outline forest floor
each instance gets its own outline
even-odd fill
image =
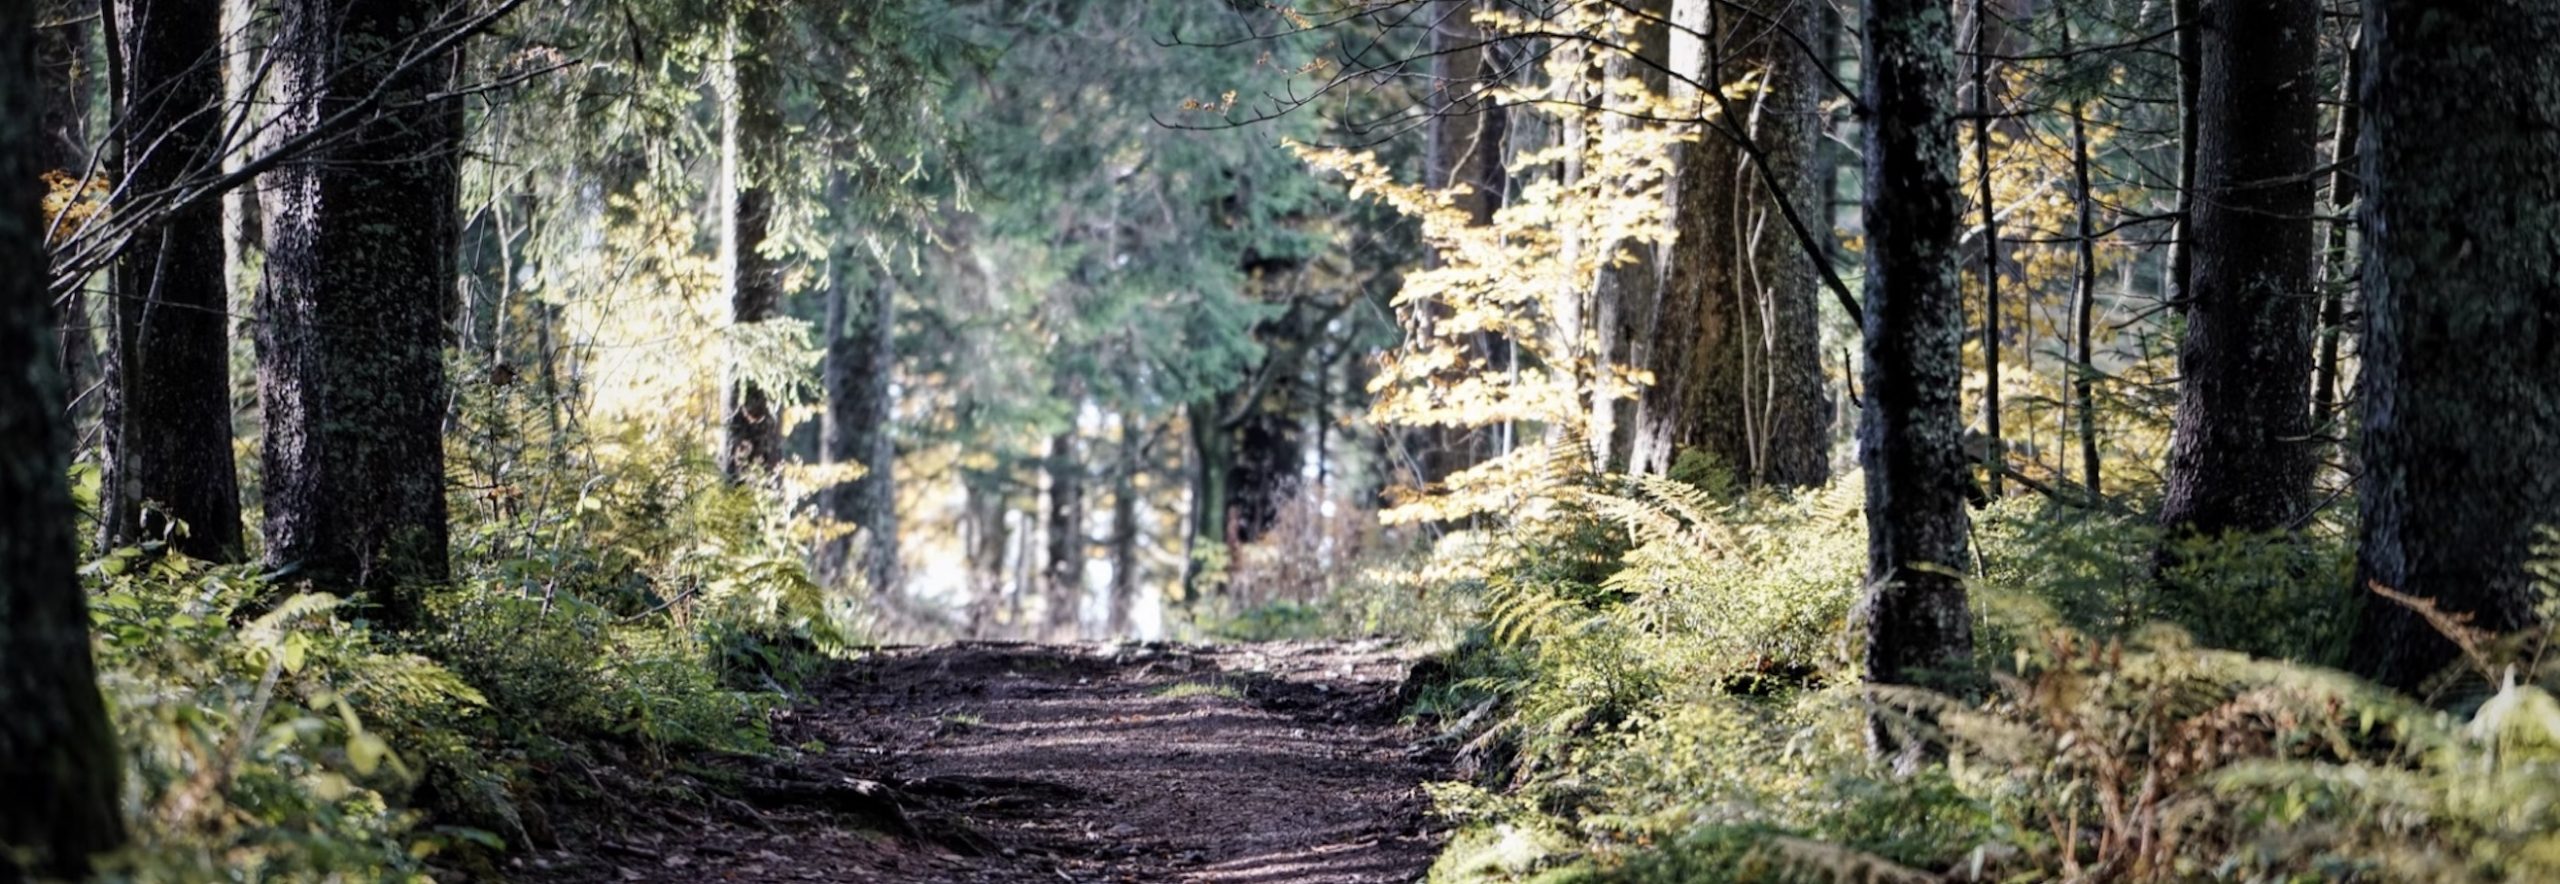
[[[1418,881],[1442,842],[1420,785],[1440,774],[1443,757],[1413,748],[1420,735],[1396,723],[1413,654],[1383,642],[1188,645],[1050,646],[976,643],[887,650],[838,666],[812,683],[799,704],[772,717],[781,759],[710,758],[683,762],[645,783],[587,772],[597,786],[580,805],[554,809],[557,846],[509,861],[508,874],[522,881],[624,882],[787,881],[1337,884]]]

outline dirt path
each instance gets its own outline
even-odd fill
[[[1185,882],[1189,884],[1335,884],[1418,881],[1440,843],[1419,785],[1435,775],[1434,760],[1409,754],[1411,734],[1395,726],[1397,695],[1411,658],[1379,642],[1212,647],[959,645],[888,651],[842,667],[812,686],[807,701],[774,719],[775,743],[801,748],[788,762],[722,764],[649,785],[650,799],[576,813],[592,821],[564,828],[560,847],[515,862],[513,873],[527,881]]]

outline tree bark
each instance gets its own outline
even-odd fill
[[[101,521],[104,546],[120,546],[165,538],[176,551],[208,561],[232,561],[242,553],[241,514],[232,446],[226,265],[221,204],[208,201],[140,231],[117,265],[118,294],[112,336],[114,422],[106,427],[106,466]],[[193,0],[116,0],[126,70],[121,152],[125,190],[141,194],[160,190],[219,168],[223,47],[221,5]]]
[[[69,444],[47,281],[41,194],[33,9],[30,3],[0,4],[0,266],[15,269],[0,275],[0,710],[0,819],[0,880],[32,875],[77,879],[87,877],[90,856],[123,842],[119,805],[121,758],[98,691],[83,590],[75,575],[74,511],[66,481]],[[20,850],[33,854],[23,865],[12,856]]]
[[[2319,4],[2313,0],[2223,0],[2208,5],[2202,22],[2194,210],[2189,225],[2190,295],[2179,359],[2180,393],[2160,523],[2173,535],[2279,531],[2292,523],[2308,503],[2314,460],[2309,394],[2317,291],[2313,282]]]
[[[381,89],[388,107],[410,108],[369,121],[349,137],[330,139],[301,161],[280,166],[262,176],[262,212],[269,251],[258,311],[259,388],[266,429],[263,454],[268,565],[329,589],[370,592],[380,623],[398,628],[415,622],[419,588],[447,578],[448,534],[441,429],[447,399],[442,346],[455,275],[461,104],[429,98],[451,88],[460,55],[427,61],[394,78],[404,53],[351,47],[408,47],[443,8],[426,0],[284,0],[272,44],[276,90],[274,138],[293,138],[344,105]]]
[[[1967,458],[1961,446],[1962,305],[1957,284],[1957,145],[1951,116],[1954,36],[1947,5],[1936,0],[1869,0],[1865,6],[1865,223],[1869,241],[1864,298],[1864,349],[1860,453],[1865,478],[1869,552],[1863,657],[1870,682],[1947,687],[1968,668],[1972,650],[1971,621],[1961,574],[1967,548]],[[1880,747],[1894,742],[1878,728]]]
[[[1757,72],[1765,89],[1750,101],[1732,106],[1749,111],[1749,118],[1721,121],[1755,141],[1781,189],[1773,192],[1735,146],[1709,133],[1714,177],[1724,177],[1726,200],[1703,206],[1693,202],[1683,207],[1730,215],[1733,260],[1723,265],[1732,276],[1719,286],[1708,273],[1700,294],[1702,333],[1695,346],[1707,360],[1705,381],[1694,388],[1690,435],[1752,487],[1810,488],[1829,481],[1832,404],[1821,367],[1817,277],[1812,255],[1790,234],[1777,204],[1811,205],[1819,194],[1810,175],[1820,136],[1818,108],[1822,82],[1816,60],[1794,46],[1779,29],[1808,34],[1820,24],[1818,5],[1783,0],[1751,0],[1742,11],[1721,9],[1715,14],[1724,57],[1715,84]],[[1674,261],[1675,274],[1695,266]]]
[[[845,282],[839,281],[830,295],[824,379],[828,404],[821,427],[822,456],[826,464],[861,463],[863,476],[825,491],[820,501],[829,517],[857,528],[856,534],[834,540],[820,551],[821,572],[833,579],[859,573],[874,596],[899,593],[898,523],[895,508],[895,457],[892,384],[896,369],[894,288],[883,279],[868,286],[860,303],[853,302]]]
[[[2363,41],[2367,56],[2361,165],[2365,185],[2361,415],[2364,428],[2359,581],[2418,597],[2487,631],[2511,631],[2532,624],[2538,595],[2524,569],[2542,529],[2560,519],[2560,474],[2548,462],[2560,444],[2560,243],[2560,69],[2548,54],[2560,38],[2560,5],[2492,0],[2368,0]],[[2366,605],[2354,644],[2353,667],[2392,686],[2415,687],[2455,658],[2456,648],[2411,610],[2376,598]]]
[[[1821,82],[1818,63],[1779,32],[1810,33],[1820,25],[1818,8],[1782,0],[1752,0],[1734,5],[1701,2],[1694,16],[1705,41],[1691,62],[1684,51],[1674,65],[1699,83],[1723,84],[1758,75],[1766,90],[1747,100],[1728,103],[1697,142],[1685,147],[1676,178],[1675,239],[1666,262],[1668,275],[1653,352],[1657,384],[1639,400],[1634,462],[1639,472],[1665,473],[1685,449],[1712,454],[1741,484],[1807,488],[1829,480],[1831,404],[1820,365],[1817,279],[1812,257],[1783,222],[1778,202],[1809,206],[1820,199],[1812,162],[1821,136],[1817,97]],[[1755,141],[1781,189],[1773,193],[1737,139]],[[1707,96],[1692,96],[1703,114]]]
[[[1602,245],[1618,258],[1604,262],[1595,282],[1592,300],[1597,354],[1618,366],[1649,371],[1662,277],[1661,259],[1654,242],[1631,239]],[[1656,97],[1667,93],[1672,0],[1631,0],[1627,14],[1636,20],[1631,38],[1635,44],[1635,55],[1612,53],[1603,63],[1605,77],[1612,82],[1635,81]],[[1627,470],[1634,452],[1636,403],[1603,397],[1593,404],[1590,430],[1606,470]],[[1613,130],[1639,125],[1627,115],[1643,112],[1613,90],[1603,97],[1618,111],[1602,115],[1601,126]]]
[[[775,33],[774,12],[758,4],[745,4],[732,22],[727,99],[723,106],[723,174],[730,209],[722,244],[723,274],[730,292],[733,325],[744,326],[780,318],[782,267],[761,252],[772,223],[774,164],[769,161],[781,124],[775,71],[766,44]],[[731,385],[722,462],[731,479],[742,479],[751,471],[769,471],[781,462],[783,451],[781,423],[770,392],[741,377]]]

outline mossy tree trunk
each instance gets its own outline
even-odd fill
[[[441,349],[455,282],[461,103],[432,98],[450,89],[461,57],[413,59],[400,48],[417,46],[445,6],[425,0],[286,0],[278,5],[272,52],[275,84],[273,138],[290,139],[379,90],[383,107],[403,108],[366,122],[350,136],[325,138],[305,159],[269,170],[260,183],[268,255],[258,308],[259,390],[266,426],[263,450],[267,563],[329,590],[369,592],[379,622],[396,627],[415,622],[420,588],[447,578],[448,533],[441,431],[448,395]]]
[[[1817,204],[1813,159],[1821,137],[1818,107],[1822,82],[1817,60],[1788,40],[1787,33],[1809,34],[1820,26],[1819,6],[1785,0],[1756,0],[1712,10],[1706,82],[1721,84],[1756,75],[1765,88],[1747,100],[1731,102],[1690,155],[1701,160],[1681,175],[1682,226],[1695,219],[1702,235],[1725,241],[1681,245],[1672,265],[1672,285],[1697,288],[1699,334],[1689,348],[1702,373],[1688,388],[1682,436],[1732,470],[1740,485],[1797,488],[1821,485],[1830,478],[1831,401],[1821,367],[1817,277],[1813,259],[1787,226],[1778,202],[1804,207]],[[1754,169],[1736,138],[1752,139],[1770,170]]]
[[[90,856],[120,844],[119,785],[121,759],[97,688],[83,591],[75,576],[74,512],[66,479],[68,438],[47,275],[40,203],[40,167],[33,10],[28,3],[0,4],[0,267],[16,268],[0,275],[0,711],[0,844],[0,881],[32,874],[70,879],[86,875]],[[30,851],[33,863],[21,868],[12,855]]]
[[[1864,355],[1860,439],[1869,541],[1868,590],[1862,604],[1865,669],[1870,682],[1946,687],[1970,667],[1973,634],[1961,569],[1966,557],[1968,459],[1961,446],[1961,342],[1965,332],[1957,281],[1957,145],[1953,118],[1954,37],[1948,4],[1934,0],[1869,0],[1864,8],[1865,222],[1869,242],[1863,303]]]
[[[2560,447],[2560,65],[2551,54],[2560,41],[2560,5],[2493,0],[2368,0],[2363,45],[2367,53],[2361,167],[2365,187],[2361,396],[2364,471],[2360,478],[2359,584],[2393,588],[2494,632],[2531,624],[2538,595],[2525,571],[2544,526],[2560,525],[2560,473],[2550,462]],[[2355,669],[2393,686],[2415,687],[2455,659],[2457,649],[2410,609],[2377,598],[2366,604],[2352,654]]]
[[[166,538],[172,548],[199,559],[228,562],[242,553],[241,513],[233,454],[226,271],[222,204],[206,200],[139,231],[116,266],[117,289],[111,338],[113,420],[105,429],[106,465],[101,526],[107,546]],[[219,170],[223,49],[221,4],[194,0],[117,0],[125,67],[122,130],[123,189],[137,194],[156,192]]]

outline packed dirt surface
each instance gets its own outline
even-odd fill
[[[838,668],[815,683],[798,706],[774,715],[774,738],[786,759],[705,762],[633,790],[645,795],[618,806],[569,809],[556,848],[512,861],[508,873],[522,881],[1191,882],[1198,884],[1340,884],[1418,881],[1440,844],[1419,785],[1437,775],[1437,760],[1411,748],[1417,735],[1395,725],[1399,693],[1413,658],[1383,642],[1196,647],[1157,645],[1071,646],[968,644],[887,650]]]

